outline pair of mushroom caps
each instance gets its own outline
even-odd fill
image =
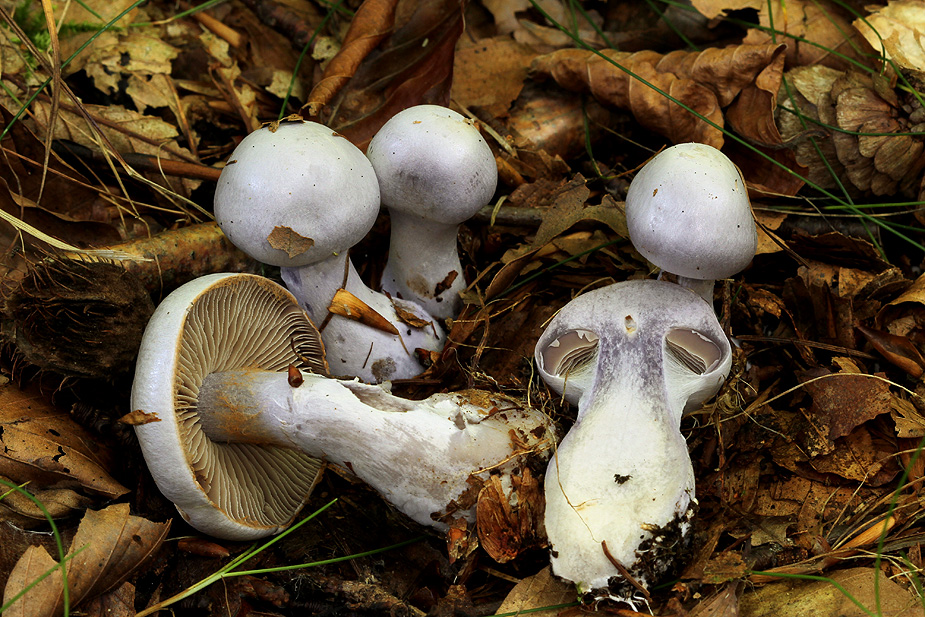
[[[462,116],[441,106],[423,105],[407,109],[388,120],[370,143],[366,156],[343,136],[320,124],[298,120],[269,125],[249,134],[236,148],[219,179],[215,197],[215,217],[222,230],[236,246],[258,261],[281,267],[283,280],[321,329],[333,374],[356,376],[368,383],[412,377],[424,371],[414,349],[440,351],[446,338],[434,320],[456,316],[465,282],[456,246],[458,226],[491,200],[497,184],[497,171],[492,152],[476,128]],[[390,210],[392,226],[389,255],[382,278],[383,295],[364,285],[346,253],[371,230],[382,202]],[[328,312],[340,289],[348,294],[339,298],[343,307],[333,315]]]
[[[545,461],[554,439],[551,422],[543,413],[521,406],[504,396],[473,391],[435,395],[423,401],[402,400],[379,386],[327,377],[321,336],[291,293],[266,278],[245,274],[218,274],[201,277],[176,289],[158,306],[143,335],[131,398],[136,433],[147,465],[160,491],[175,504],[183,518],[203,533],[236,541],[268,536],[288,526],[309,496],[323,460],[356,475],[414,521],[444,530],[449,518],[462,517],[474,522],[476,505],[467,498],[477,481],[501,473],[504,486],[532,460]]]
[[[700,144],[682,144],[665,150],[649,162],[632,181],[625,205],[631,242],[653,263],[680,276],[679,283],[645,280],[619,283],[578,296],[559,311],[535,346],[535,359],[544,381],[578,408],[577,418],[550,461],[545,478],[545,525],[550,543],[554,573],[576,583],[581,592],[633,602],[642,598],[625,574],[643,586],[664,576],[684,549],[696,503],[693,469],[680,426],[682,414],[696,408],[720,389],[731,366],[731,347],[712,309],[713,279],[728,277],[747,266],[756,251],[756,232],[744,183],[736,167],[717,149]]]

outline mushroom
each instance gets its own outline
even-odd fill
[[[382,277],[382,289],[390,294],[417,302],[435,317],[448,318],[457,315],[461,302],[460,293],[466,286],[457,249],[458,226],[490,202],[497,186],[497,167],[491,150],[474,125],[463,116],[447,108],[433,105],[419,105],[400,112],[385,123],[369,144],[366,153],[377,174],[383,204],[390,211],[391,231],[389,255]]]
[[[471,489],[492,472],[506,478],[535,456],[545,461],[553,436],[549,418],[504,396],[474,391],[436,395],[419,402],[396,397],[381,387],[326,377],[322,343],[316,329],[290,292],[266,278],[247,274],[217,274],[199,278],[176,289],[157,308],[144,334],[136,367],[131,403],[141,449],[157,486],[193,527],[210,535],[237,540],[258,538],[284,529],[302,507],[318,474],[320,458],[365,481],[398,509],[420,524],[446,530],[444,518],[461,516],[472,522],[476,514]]]
[[[545,524],[550,544],[554,574],[575,582],[581,592],[633,601],[636,589],[623,572],[642,585],[654,582],[669,569],[683,549],[696,503],[693,470],[680,425],[682,414],[718,392],[731,366],[731,347],[713,312],[694,292],[669,282],[644,280],[619,283],[578,296],[559,311],[536,344],[535,358],[544,379],[559,386],[571,375],[581,375],[577,418],[548,465],[545,482]]]
[[[410,302],[394,301],[369,289],[362,281],[348,257],[348,250],[366,235],[374,223],[379,210],[379,190],[374,171],[362,152],[345,138],[321,124],[299,121],[266,126],[249,134],[234,150],[218,181],[214,201],[216,221],[233,244],[258,261],[281,267],[283,280],[316,322],[323,324],[322,333],[332,371],[338,375],[356,376],[368,382],[414,377],[425,370],[414,353],[416,347],[439,352],[446,340],[442,331],[422,308]],[[331,305],[340,289],[346,292],[337,308]],[[338,314],[328,314],[333,307]]]
[[[637,173],[630,186],[626,199],[626,220],[631,242],[644,257],[664,271],[678,275],[679,284],[691,288],[712,304],[715,280],[727,278],[746,268],[756,253],[757,234],[744,180],[739,170],[722,152],[711,146],[698,143],[684,143],[667,148],[652,159]]]

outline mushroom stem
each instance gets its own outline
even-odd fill
[[[327,350],[327,358],[332,374],[355,376],[366,382],[377,382],[420,374],[424,369],[414,352],[416,348],[439,351],[445,343],[445,335],[439,325],[416,304],[399,300],[392,301],[384,295],[371,290],[363,282],[346,253],[345,251],[328,259],[304,267],[281,267],[281,275],[287,286],[316,324],[326,324],[322,332]],[[334,314],[327,322],[328,312],[337,291],[342,288],[347,291],[399,331],[399,336],[373,327],[362,321]],[[395,305],[425,322],[433,324],[425,327],[415,327],[403,322],[398,315]]]
[[[294,448],[352,472],[416,522],[443,530],[448,527],[439,518],[459,507],[453,514],[474,521],[474,507],[462,505],[464,494],[471,486],[471,476],[487,477],[489,471],[507,473],[523,462],[523,455],[550,448],[553,440],[549,420],[538,411],[512,406],[508,400],[466,394],[438,394],[419,402],[396,397],[380,387],[305,374],[299,387],[290,385],[287,373],[245,369],[212,373],[204,378],[196,407],[204,433],[214,442],[256,444]]]
[[[693,511],[695,481],[686,443],[679,429],[682,406],[666,402],[659,382],[662,375],[624,371],[600,376],[593,390],[585,395],[580,418],[561,443],[547,470],[545,492],[547,504],[545,522],[549,539],[555,551],[552,562],[556,574],[575,582],[581,592],[608,587],[608,580],[620,574],[600,546],[604,540],[611,555],[645,584],[657,579],[675,558],[683,545]],[[633,591],[624,581],[620,587],[611,587],[609,593],[618,596]]]
[[[676,275],[676,282],[681,286],[691,290],[700,296],[712,306],[715,284],[715,280],[703,280],[690,278],[679,275]],[[662,276],[660,273],[659,280],[662,280]]]
[[[645,280],[619,283],[581,295],[560,310],[537,343],[535,356],[540,374],[550,386],[578,404],[577,419],[549,464],[545,484],[546,501],[545,524],[552,551],[553,573],[575,582],[581,591],[633,601],[637,589],[623,577],[626,572],[643,586],[653,583],[667,571],[684,548],[694,503],[694,476],[679,422],[683,413],[718,392],[731,365],[731,348],[710,305],[705,304],[697,295],[673,283]],[[610,556],[601,548],[604,541]]]
[[[388,260],[382,276],[382,289],[393,296],[414,300],[433,316],[448,317],[458,314],[462,302],[460,294],[465,288],[466,284],[457,250],[457,238],[459,225],[434,222],[415,215],[391,209],[391,231]],[[421,251],[422,238],[427,238],[428,251]]]

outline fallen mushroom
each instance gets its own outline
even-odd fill
[[[398,509],[420,524],[446,530],[445,517],[460,517],[474,521],[478,483],[497,473],[506,481],[536,456],[545,461],[554,438],[549,418],[506,397],[475,391],[436,395],[422,401],[402,400],[379,386],[326,378],[322,344],[316,329],[290,293],[266,278],[244,274],[217,274],[196,279],[171,293],[157,308],[143,336],[132,392],[132,415],[141,448],[157,486],[192,526],[207,534],[235,540],[250,539],[272,534],[288,526],[307,498],[318,474],[319,458],[338,466],[369,484]]]
[[[406,109],[389,119],[376,134],[368,146],[367,153],[378,178],[383,204],[390,211],[391,231],[389,255],[382,277],[382,289],[390,294],[417,302],[433,315],[442,318],[455,317],[461,304],[460,293],[466,286],[457,248],[458,226],[473,216],[491,200],[497,185],[497,167],[491,150],[474,125],[463,116],[448,108],[432,105],[420,105]]]
[[[698,143],[684,143],[667,148],[652,159],[637,173],[631,184],[626,197],[626,218],[630,241],[643,256],[663,271],[678,275],[679,284],[691,288],[712,304],[715,280],[727,278],[745,269],[754,257],[757,246],[757,233],[744,180],[738,169],[722,152],[711,146]]]
[[[416,348],[439,351],[446,340],[443,332],[421,307],[376,293],[363,284],[347,253],[372,228],[379,210],[379,186],[369,161],[352,143],[329,128],[313,122],[293,121],[261,128],[248,135],[233,152],[218,181],[214,201],[216,221],[232,243],[256,260],[282,268],[282,279],[321,328],[332,373],[358,377],[363,381],[374,382],[413,377],[425,370],[414,352]],[[330,309],[339,290],[345,300]]]
[[[581,592],[633,601],[640,599],[631,578],[644,588],[669,571],[686,544],[685,539],[696,504],[693,470],[680,425],[682,414],[718,392],[731,366],[731,347],[713,312],[696,294],[673,283],[646,280],[618,283],[577,297],[559,311],[535,346],[535,358],[544,379],[561,387],[571,373],[582,375],[576,422],[559,445],[548,467],[545,482],[546,507],[545,524],[550,544],[554,574],[575,582]]]

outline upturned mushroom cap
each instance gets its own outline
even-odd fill
[[[130,407],[144,416],[145,423],[135,427],[143,455],[161,493],[175,504],[183,518],[198,530],[224,539],[245,540],[271,535],[287,527],[308,498],[320,470],[320,461],[296,450],[243,443],[216,443],[200,427],[196,405],[202,380],[211,373],[244,368],[285,371],[291,363],[313,372],[326,373],[321,340],[316,329],[288,292],[265,278],[251,275],[214,274],[200,278],[176,290],[160,304],[145,331],[137,362]]]
[[[736,166],[715,147],[699,143],[684,143],[668,148],[654,157],[638,172],[631,184],[626,199],[626,218],[630,239],[638,251],[649,261],[663,270],[691,279],[716,280],[730,277],[746,268],[756,253],[757,235],[744,180]]]
[[[556,388],[569,392],[563,378],[569,373],[580,378],[571,382],[579,407],[577,420],[559,446],[547,469],[545,524],[551,546],[553,572],[576,583],[582,591],[626,599],[634,593],[610,559],[616,559],[643,585],[654,582],[670,568],[683,548],[694,506],[694,477],[687,446],[679,428],[682,413],[719,391],[731,364],[731,348],[712,310],[696,293],[672,283],[646,280],[620,283],[589,292],[571,301],[557,314],[537,343],[535,355],[542,376]],[[601,546],[605,540],[610,558]]]
[[[345,138],[327,127],[313,122],[297,121],[262,127],[248,135],[233,152],[218,181],[214,203],[216,221],[233,244],[258,261],[278,266],[297,267],[315,263],[350,248],[364,237],[374,223],[379,210],[379,185],[371,165],[362,152]]]
[[[367,154],[378,177],[383,205],[390,209],[451,225],[457,225],[470,218],[492,198],[497,184],[497,168],[491,150],[476,128],[463,116],[447,108],[433,105],[419,105],[400,112],[387,121],[369,144]]]

